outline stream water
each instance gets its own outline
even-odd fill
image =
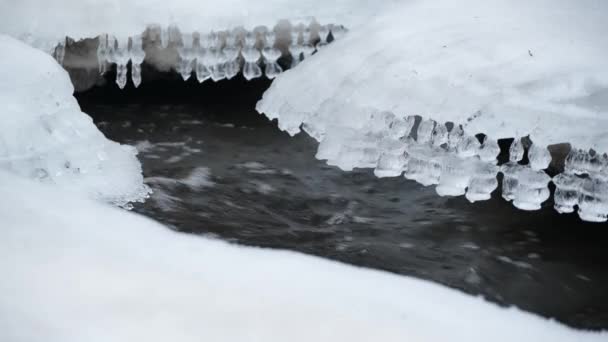
[[[155,192],[146,203],[136,205],[135,211],[158,220],[179,231],[216,237],[241,244],[294,250],[358,265],[431,280],[506,305],[512,305],[581,328],[608,328],[608,224],[582,223],[575,215],[560,215],[550,208],[553,203],[545,203],[543,210],[532,212],[519,211],[496,195],[489,201],[471,204],[463,197],[455,198],[438,197],[432,187],[424,187],[403,177],[378,179],[369,170],[341,171],[314,158],[317,143],[303,133],[291,138],[252,108],[270,82],[263,80],[245,82],[241,80],[202,84],[167,79],[146,82],[138,89],[116,90],[113,86],[95,88],[77,96],[84,111],[93,117],[99,128],[111,139],[138,147],[147,182]]]

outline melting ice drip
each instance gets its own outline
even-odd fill
[[[175,49],[178,57],[173,68],[187,81],[194,73],[199,83],[210,79],[216,82],[223,79],[231,79],[241,72],[248,81],[264,75],[271,80],[284,71],[278,61],[288,52],[292,59],[291,68],[295,66],[332,41],[341,38],[347,31],[342,25],[323,25],[313,22],[307,25],[302,24],[283,26],[278,25],[271,29],[261,26],[249,32],[241,28],[204,34],[198,32],[182,33],[176,25],[163,28],[157,25],[150,26],[143,34],[125,38],[120,38],[105,34],[98,36],[97,56],[100,74],[104,74],[108,69],[108,64],[115,64],[117,72],[116,83],[122,90],[127,84],[128,65],[131,64],[131,77],[134,87],[141,85],[141,66],[146,56],[149,41],[153,41],[158,49]],[[58,62],[62,65],[68,43],[68,38],[55,47],[51,52]],[[263,62],[264,70],[260,66]],[[155,39],[149,39],[151,35]]]
[[[471,202],[491,199],[491,193],[498,188],[497,174],[503,173],[502,197],[521,210],[538,210],[550,196],[549,184],[552,179],[545,171],[551,162],[551,154],[547,148],[533,144],[528,147],[528,164],[520,164],[526,152],[521,138],[514,139],[509,151],[509,162],[498,167],[497,157],[500,151],[497,141],[487,137],[481,142],[477,137],[466,134],[460,125],[444,125],[431,120],[423,120],[416,127],[416,117],[399,118],[389,112],[378,112],[360,130],[334,127],[330,133],[319,134],[319,128],[306,123],[302,128],[320,140],[317,157],[346,170],[351,170],[355,167],[373,168],[377,177],[396,177],[403,174],[405,178],[414,180],[426,186],[435,185],[436,192],[442,196],[464,196]],[[559,213],[573,212],[576,204],[580,218],[587,221],[603,222],[608,220],[608,156],[572,149],[566,161],[565,172],[552,178],[556,186],[555,199],[555,208]]]

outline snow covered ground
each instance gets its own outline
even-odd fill
[[[48,55],[0,33],[0,102],[2,106],[0,113],[0,170],[7,170],[19,175],[59,186],[119,205],[125,205],[129,202],[142,200],[148,195],[148,188],[143,183],[140,164],[136,157],[136,148],[121,145],[106,139],[93,123],[91,118],[81,111],[73,95],[73,88],[67,73]]]
[[[0,340],[15,342],[62,341],[259,341],[522,341],[606,341],[608,334],[576,331],[554,322],[511,308],[500,308],[483,300],[428,282],[378,271],[362,269],[291,252],[237,246],[197,236],[175,232],[146,218],[67,193],[54,186],[23,179],[0,171],[0,216],[2,223],[0,234]]]

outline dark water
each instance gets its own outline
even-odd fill
[[[241,80],[200,86],[193,82],[164,80],[144,83],[141,89],[120,92],[110,87],[98,88],[78,96],[83,110],[92,116],[100,128],[110,139],[138,146],[147,182],[156,191],[152,198],[134,210],[184,232],[211,235],[242,244],[295,250],[359,265],[432,280],[505,305],[513,305],[580,328],[608,328],[608,225],[583,223],[574,215],[558,215],[548,202],[543,210],[530,213],[517,210],[497,196],[489,201],[471,204],[464,198],[440,198],[435,191],[403,178],[377,179],[370,170],[341,171],[315,159],[316,142],[303,134],[291,138],[252,109],[268,84],[267,80],[246,83]]]

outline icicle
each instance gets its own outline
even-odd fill
[[[582,179],[572,174],[566,173],[557,174],[553,179],[553,183],[555,184],[556,188],[554,196],[554,209],[560,213],[570,213],[574,212],[574,206],[579,204],[579,192],[581,187]]]
[[[223,50],[223,53],[226,60],[225,67],[225,75],[227,79],[231,79],[238,74],[240,67],[238,60],[238,57],[240,53],[240,48],[236,44],[236,38],[234,34],[229,31],[226,36],[226,44]]]
[[[477,155],[480,147],[480,143],[476,137],[472,136],[465,135],[459,142],[456,147],[456,152],[459,157],[464,158],[473,157]]]
[[[116,82],[120,89],[122,89],[126,86],[127,80],[127,65],[130,59],[130,54],[128,50],[128,39],[123,39],[121,40],[113,37],[108,41],[109,43],[108,58],[109,62],[116,64],[117,70]]]
[[[454,125],[448,135],[448,144],[449,150],[455,151],[460,143],[460,142],[464,137],[464,131],[460,125]]]
[[[407,154],[405,155],[407,162],[404,168],[404,177],[408,179],[414,180],[425,186],[436,184],[438,184],[441,173],[442,165],[443,162],[441,156],[434,153],[430,146],[416,143],[411,143],[407,148]]]
[[[500,148],[497,141],[493,140],[486,136],[484,140],[479,149],[478,153],[480,160],[487,162],[496,163],[498,154],[500,153]]]
[[[211,79],[215,82],[226,78],[225,66],[227,59],[224,54],[222,49],[223,45],[222,39],[219,34],[212,32],[209,37],[210,46],[207,52],[210,56],[212,63],[208,69],[211,73]]]
[[[255,46],[257,42],[257,38],[254,32],[247,32],[245,36],[245,45],[241,51],[241,55],[244,57],[245,63],[243,69],[243,76],[248,80],[250,80],[262,76],[262,71],[257,63],[261,56],[260,52]]]
[[[431,140],[432,145],[436,147],[439,147],[444,144],[447,144],[448,140],[448,133],[447,128],[445,125],[437,123],[434,129],[433,130]]]
[[[472,203],[477,201],[488,200],[491,198],[491,194],[498,186],[497,176],[498,172],[498,166],[483,162],[476,162],[471,180],[466,192],[466,198]]]
[[[192,34],[182,34],[181,43],[177,50],[180,57],[178,63],[177,70],[181,75],[184,81],[188,80],[191,76],[193,69],[193,63],[195,58],[197,54],[194,48],[194,38]]]
[[[509,156],[510,162],[516,163],[523,159],[524,153],[524,148],[520,138],[515,138],[510,147],[509,152]]]
[[[513,203],[516,208],[523,210],[538,210],[541,208],[541,204],[550,197],[550,193],[548,185],[550,178],[544,171],[535,171],[528,167],[521,166],[517,175],[518,179],[518,183],[513,192]]]
[[[430,142],[431,140],[432,133],[434,129],[435,125],[435,121],[428,119],[430,120],[423,120],[420,124],[417,131],[416,141],[420,144],[425,144]]]
[[[514,162],[510,162],[501,166],[501,172],[503,173],[502,190],[502,196],[506,201],[510,201],[514,199],[515,195],[514,194],[518,185],[519,172],[523,167]]]
[[[543,170],[547,168],[551,162],[551,155],[546,147],[541,147],[535,144],[532,144],[529,149],[528,154],[529,161],[530,167],[534,170]]]
[[[214,62],[213,56],[209,52],[211,45],[211,41],[209,35],[199,35],[199,44],[195,50],[194,48],[194,54],[196,61],[195,71],[198,82],[201,83],[210,78],[211,77],[211,73],[210,69]]]
[[[284,70],[278,65],[277,61],[281,56],[281,52],[278,48],[274,47],[275,43],[276,37],[274,32],[268,32],[265,37],[265,46],[262,51],[262,55],[264,56],[265,66],[265,73],[268,79],[273,79]]]
[[[452,155],[447,155],[442,161],[441,174],[440,172],[439,183],[435,190],[441,196],[458,196],[465,195],[466,189],[469,185],[472,175],[469,169],[471,166],[471,161],[462,159]]]
[[[589,178],[585,178],[580,189],[581,194],[578,206],[578,213],[581,219],[592,222],[606,222],[608,219],[608,183],[599,179]]]
[[[103,34],[98,37],[98,44],[97,55],[99,70],[100,74],[103,75],[106,71],[106,63],[108,56],[108,36],[107,34]]]
[[[141,64],[143,63],[145,56],[145,52],[143,49],[143,40],[142,36],[136,36],[131,38],[130,60],[131,58],[131,78],[133,83],[136,88],[141,84]]]
[[[313,45],[311,43],[311,31],[309,27],[306,27],[302,32],[302,42],[301,47],[302,59],[305,59],[309,57],[314,53],[315,49]]]
[[[292,58],[291,68],[295,67],[300,63],[301,59],[301,55],[303,51],[301,42],[299,41],[304,38],[302,38],[302,26],[297,26],[292,28],[291,35],[291,41],[290,45],[288,49]]]
[[[327,41],[329,34],[330,31],[327,25],[321,25],[319,29],[318,33],[320,41],[316,44],[316,49],[319,50],[323,48],[329,43]]]
[[[603,166],[602,157],[594,151],[587,152],[579,149],[572,148],[567,157],[565,163],[565,170],[568,172],[580,175],[581,174],[592,174],[599,173]]]
[[[243,70],[243,74],[246,79],[249,80],[262,76],[262,72],[260,68],[257,63],[261,55],[259,50],[254,47],[244,47],[241,52],[242,55],[245,60],[245,64]]]
[[[301,45],[290,45],[288,49],[290,53],[292,60],[290,68],[294,68],[295,67],[300,63],[301,59],[302,52],[303,50]]]
[[[541,204],[550,197],[550,193],[548,186],[550,178],[544,171],[535,171],[528,167],[520,165],[515,162],[510,162],[500,167],[503,175],[502,197],[508,201],[513,201],[514,206],[523,210],[537,210],[541,208]]]
[[[386,177],[395,177],[399,176],[403,173],[404,167],[407,161],[403,154],[399,154],[383,153],[379,158],[376,166],[374,170],[374,174],[379,178]]]

